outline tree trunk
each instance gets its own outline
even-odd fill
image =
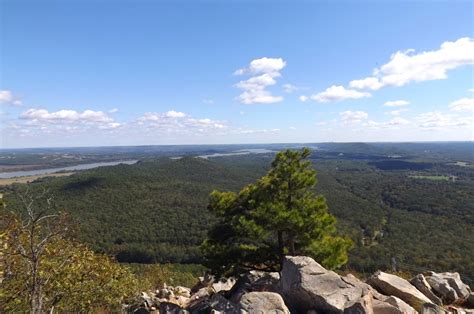
[[[278,231],[278,247],[279,253],[278,251],[280,258],[280,266],[282,266],[284,258],[284,250],[283,235],[283,231]]]
[[[38,272],[39,270],[39,263],[35,253],[33,253],[32,264],[32,284],[30,296],[30,314],[42,314],[42,293],[41,284]]]
[[[289,251],[289,255],[290,255],[294,256],[295,254],[295,243],[294,236],[291,236],[288,241]]]
[[[43,305],[41,286],[37,283],[35,283],[32,291],[30,305],[30,314],[41,314]]]

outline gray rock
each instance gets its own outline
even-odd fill
[[[406,280],[397,276],[379,271],[369,278],[368,283],[378,290],[380,292],[386,295],[395,296],[406,302],[418,311],[421,311],[424,303],[432,303],[431,300],[418,290]]]
[[[436,305],[432,303],[427,303],[425,304],[424,304],[421,311],[419,312],[422,314],[449,314],[451,313],[440,306]]]
[[[212,310],[220,312],[229,314],[238,313],[238,306],[224,297],[220,294],[214,294],[209,301],[209,305]]]
[[[466,301],[465,304],[466,307],[472,309],[470,308],[474,309],[474,292],[471,292]]]
[[[351,304],[347,305],[345,309],[344,310],[344,314],[374,314],[373,303],[373,297],[371,293],[369,291],[369,293],[359,299]]]
[[[148,309],[154,305],[154,302],[152,298],[146,292],[142,292],[141,294],[141,298],[144,302],[147,309],[148,307]]]
[[[354,286],[357,286],[363,289],[363,293],[366,294],[369,292],[372,294],[373,298],[377,299],[378,300],[384,300],[388,297],[384,295],[378,292],[378,291],[368,284],[360,280],[353,275],[352,274],[348,274],[348,275],[341,277],[345,282]]]
[[[191,297],[191,289],[186,287],[180,286],[175,286],[173,290],[175,295],[178,295],[183,296],[189,298]]]
[[[403,312],[402,312],[394,306],[393,306],[388,303],[384,302],[380,300],[374,299],[373,302],[373,309],[374,313],[381,314],[403,314]]]
[[[279,283],[280,275],[276,272],[271,272],[257,271],[253,270],[241,275],[233,287],[226,296],[232,301],[237,303],[241,301],[240,300],[243,294],[250,292],[260,292],[264,291],[273,292],[279,292]]]
[[[379,314],[414,314],[418,313],[416,310],[402,300],[393,296],[384,298],[386,299],[384,301],[375,299],[373,302],[373,307],[374,313]]]
[[[447,273],[449,272],[442,273],[428,272],[424,274],[426,279],[426,280],[438,296],[440,296],[444,304],[460,304],[465,302],[468,298],[471,292],[470,287],[462,282],[459,273]]]
[[[173,303],[164,302],[160,304],[159,309],[159,313],[162,314],[185,314],[189,313],[187,310],[183,309],[179,306]]]
[[[200,289],[193,294],[192,295],[188,302],[188,305],[187,305],[189,309],[193,309],[194,307],[198,307],[205,302],[210,299],[211,295],[211,290],[209,287],[205,287]]]
[[[212,284],[212,289],[213,287],[214,292],[226,291],[231,290],[235,283],[236,283],[236,279],[232,277],[226,279],[222,279]]]
[[[454,306],[448,306],[447,310],[448,310],[449,313],[460,314],[472,314],[474,313],[474,309],[470,309],[462,308]]]
[[[302,256],[287,256],[284,261],[281,276],[281,287],[285,300],[293,311],[302,312],[306,312],[310,310],[327,313],[342,313],[347,306],[351,306],[363,296],[367,294],[367,290],[361,287],[345,281],[338,275],[334,272],[327,270],[311,258]]]
[[[435,294],[432,290],[430,285],[429,284],[426,280],[423,274],[418,274],[409,281],[413,285],[434,303],[438,305],[442,305],[442,300],[438,297]]]
[[[393,306],[398,309],[401,313],[408,314],[417,314],[417,311],[412,307],[408,304],[406,303],[402,300],[394,296],[390,296],[383,301]]]
[[[251,292],[243,295],[239,304],[242,313],[263,314],[271,313],[274,314],[288,314],[290,313],[284,302],[282,297],[278,294],[273,292]]]
[[[220,293],[216,293],[209,297],[204,297],[200,299],[197,299],[189,305],[187,309],[192,313],[218,313],[235,314],[239,313],[238,309],[238,305],[232,302],[227,299]]]

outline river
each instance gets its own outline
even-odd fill
[[[20,177],[38,175],[43,175],[62,171],[67,172],[73,171],[84,170],[95,168],[103,166],[112,166],[120,164],[134,164],[139,160],[127,160],[125,161],[101,162],[91,163],[87,164],[83,164],[72,166],[63,167],[32,170],[23,171],[5,172],[0,172],[0,179],[7,179],[9,178]]]

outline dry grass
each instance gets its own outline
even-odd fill
[[[26,176],[22,177],[8,178],[4,179],[0,179],[0,186],[4,186],[13,184],[14,183],[26,183],[34,181],[40,178],[47,177],[59,177],[72,175],[75,172],[64,172],[62,173],[55,173],[39,175]]]

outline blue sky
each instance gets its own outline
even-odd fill
[[[143,1],[23,1],[1,0],[1,74],[0,89],[1,147],[89,146],[106,145],[182,144],[352,141],[402,141],[473,140],[474,118],[474,46],[473,1]]]

